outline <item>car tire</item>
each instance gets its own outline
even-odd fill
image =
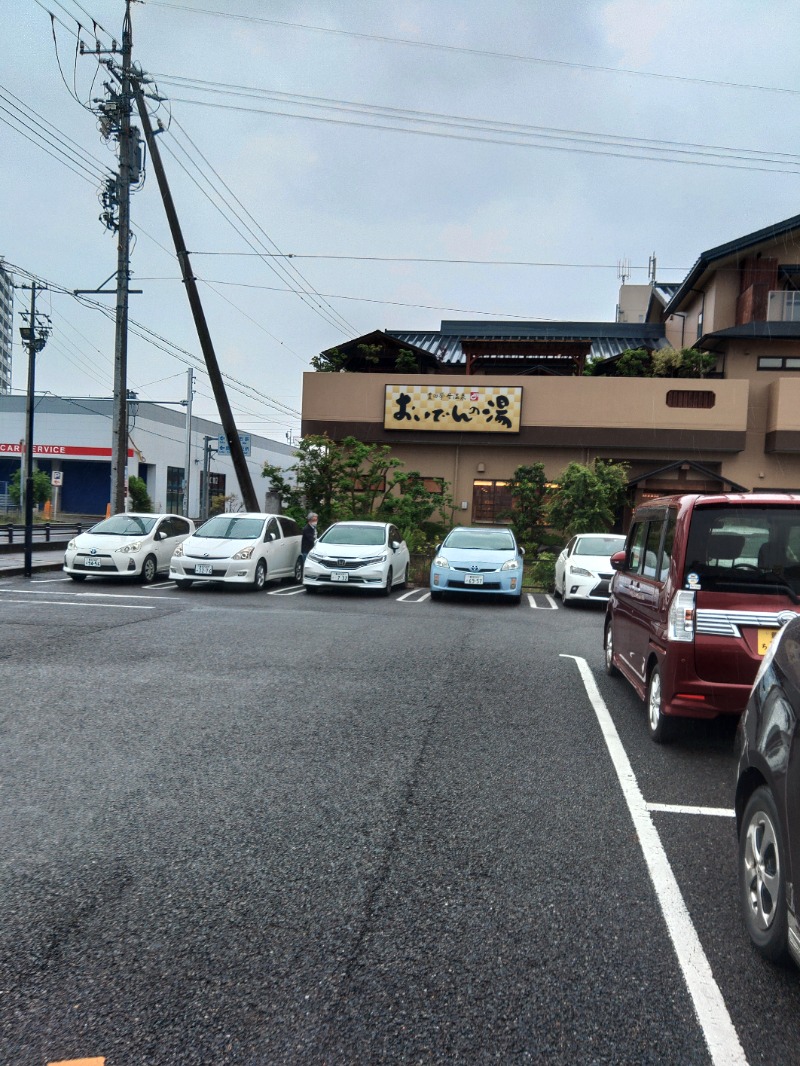
[[[388,571],[385,584],[381,590],[382,595],[389,597],[393,586],[393,571],[391,566]]]
[[[407,563],[403,573],[403,577],[400,583],[400,588],[403,589],[407,588],[408,584],[409,565]]]
[[[562,582],[561,596],[563,607],[572,606],[572,602],[567,592],[566,587],[566,581],[565,578]]]
[[[438,601],[443,599],[444,595],[443,590],[436,590],[432,589],[430,592],[431,599]]]
[[[267,566],[265,561],[262,559],[258,561],[255,571],[253,581],[253,591],[261,591],[265,587],[267,576]]]
[[[615,677],[620,676],[620,672],[613,662],[613,634],[611,622],[606,627],[604,638],[604,648],[605,670],[606,674],[611,677]]]
[[[158,573],[158,564],[155,555],[148,555],[143,562],[141,572],[141,582],[144,584],[152,584],[156,580]]]
[[[297,584],[302,583],[303,577],[303,559],[299,556],[295,564],[294,571],[294,580]]]
[[[193,585],[191,580],[178,579],[180,580],[176,580],[176,587],[180,590],[188,590]]]
[[[316,594],[320,591],[318,587],[310,585],[305,584],[304,587],[306,594]]]
[[[69,573],[69,577],[76,582],[82,582],[86,580],[86,575],[84,574],[73,573]]]
[[[662,714],[661,679],[659,667],[654,666],[649,677],[647,689],[646,705],[648,729],[651,739],[658,743],[665,743],[670,740],[674,732],[674,721]]]
[[[518,593],[520,594],[510,597],[510,602],[512,606],[519,606],[522,601],[522,592]]]
[[[761,955],[770,961],[783,963],[788,961],[788,935],[785,872],[786,853],[784,848],[778,812],[771,792],[767,786],[760,786],[752,795],[747,805],[742,819],[738,851],[738,874],[741,910],[750,939]]]

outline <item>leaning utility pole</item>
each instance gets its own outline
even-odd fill
[[[189,257],[168,184],[160,154],[146,108],[143,92],[138,78],[133,77],[132,85],[150,157],[160,189],[177,256],[212,388],[216,400],[221,423],[227,439],[243,502],[247,511],[256,512],[260,510],[241,442],[229,403],[197,287],[196,280],[192,272]]]

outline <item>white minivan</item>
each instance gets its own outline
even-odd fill
[[[169,575],[180,589],[186,589],[196,582],[219,582],[244,585],[260,591],[269,580],[291,577],[300,582],[302,578],[301,539],[300,529],[292,519],[283,515],[248,513],[226,513],[210,518],[178,547],[171,559]]]

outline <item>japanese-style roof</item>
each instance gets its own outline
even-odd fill
[[[666,308],[667,313],[671,313],[692,289],[699,278],[712,263],[737,253],[746,251],[763,243],[771,241],[796,230],[800,231],[800,214],[778,223],[774,223],[761,229],[705,251],[700,255],[692,268],[673,296]]]
[[[784,321],[752,321],[747,323],[704,334],[698,343],[698,347],[708,347],[717,341],[731,339],[751,339],[755,338],[779,340],[800,340],[800,322]]]
[[[655,349],[667,346],[662,325],[655,323],[578,322],[503,322],[442,321],[441,331],[413,332],[389,330],[386,334],[405,343],[432,353],[442,367],[466,364],[465,345],[472,341],[500,341],[509,353],[513,346],[508,342],[582,342],[588,346],[588,355],[592,360],[609,358],[629,349],[644,348]],[[520,359],[524,357],[520,350],[516,357]]]
[[[730,486],[730,491],[739,492],[748,492],[747,488],[694,460],[690,459],[682,459],[646,472],[628,481],[627,487],[631,488],[642,482],[652,478],[656,478],[666,473],[682,468],[688,467],[708,478]]]

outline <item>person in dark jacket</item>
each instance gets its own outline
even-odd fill
[[[313,547],[317,539],[317,531],[318,515],[313,512],[309,512],[307,516],[307,525],[302,529],[301,550],[301,556],[304,566],[306,557]]]

